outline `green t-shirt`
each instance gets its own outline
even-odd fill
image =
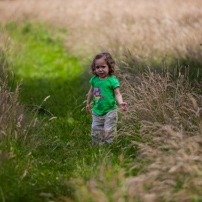
[[[97,115],[101,115],[105,114],[110,111],[117,108],[115,99],[114,90],[115,88],[120,86],[119,83],[119,81],[112,76],[109,77],[109,78],[102,80],[97,76],[93,76],[90,81],[89,83],[94,87],[93,94],[93,101],[94,103],[93,112],[97,114]]]

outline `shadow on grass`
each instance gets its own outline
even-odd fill
[[[20,97],[23,103],[26,103],[27,107],[31,109],[39,109],[39,113],[46,116],[67,117],[74,114],[78,113],[77,109],[82,110],[80,109],[86,105],[83,102],[87,99],[86,95],[90,85],[88,84],[89,76],[86,72],[82,74],[77,76],[71,79],[67,78],[67,79],[60,78],[48,79],[24,78],[22,87],[20,93]],[[51,97],[44,102],[43,101],[47,96]]]

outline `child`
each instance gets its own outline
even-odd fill
[[[91,133],[93,145],[101,145],[105,143],[113,143],[113,131],[116,131],[117,119],[118,119],[117,112],[117,108],[115,99],[117,100],[120,106],[123,110],[127,111],[127,106],[126,108],[127,103],[123,102],[122,97],[119,90],[119,81],[112,76],[115,70],[115,62],[111,56],[108,52],[98,53],[94,58],[90,67],[92,72],[93,76],[90,81],[91,86],[89,92],[88,91],[87,104],[86,109],[88,114],[91,114],[90,107],[90,102],[93,95],[94,106],[92,113],[93,122],[92,123],[92,129]]]

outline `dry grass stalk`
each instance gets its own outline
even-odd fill
[[[82,202],[94,201],[103,202],[116,201],[121,202],[125,202],[126,185],[125,181],[126,179],[124,175],[124,171],[122,169],[118,172],[113,172],[113,168],[110,166],[106,167],[106,165],[102,165],[104,166],[100,166],[98,171],[98,175],[93,178],[87,182],[83,182],[85,181],[81,179],[83,178],[77,179],[73,179],[70,184],[73,185],[75,192],[74,197],[75,195],[75,201]]]
[[[142,121],[157,122],[159,123],[172,125],[180,128],[181,126],[187,130],[184,131],[193,131],[197,130],[199,123],[201,119],[201,106],[202,104],[201,99],[201,95],[198,95],[191,86],[188,75],[181,75],[180,71],[176,82],[173,80],[173,76],[168,72],[160,74],[153,72],[152,73],[148,67],[148,69],[145,74],[141,74],[135,78],[127,77],[127,74],[123,76],[127,78],[122,82],[123,87],[125,90],[124,92],[130,108],[130,113],[135,115],[133,116]]]
[[[14,91],[11,90],[9,85],[8,83],[9,81],[8,74],[5,69],[6,60],[4,54],[4,53],[1,49],[0,52],[0,124],[1,122],[0,131],[0,137],[5,136],[9,138],[14,135],[16,139],[19,134],[17,132],[21,131],[21,127],[24,122],[25,119],[24,114],[24,109],[19,103],[18,99],[20,84],[17,85]]]
[[[137,197],[144,201],[144,194],[152,194],[156,197],[156,201],[192,201],[192,196],[201,196],[202,180],[202,168],[201,164],[202,154],[201,150],[202,142],[201,134],[189,137],[184,134],[180,134],[180,132],[175,132],[171,126],[167,126],[162,129],[154,133],[150,133],[150,137],[153,142],[144,144],[134,143],[138,145],[140,149],[140,154],[139,159],[146,164],[142,173],[136,177],[130,178],[127,183],[129,187],[128,191],[128,195],[132,198]],[[139,187],[138,189],[135,187]]]
[[[202,96],[192,89],[188,79],[189,75],[183,75],[179,73],[177,80],[173,80],[172,75],[167,72],[163,75],[152,72],[148,69],[146,73],[140,75],[133,80],[133,82],[127,79],[122,83],[126,92],[125,96],[129,106],[130,112],[124,119],[131,123],[122,129],[122,135],[127,134],[134,135],[134,140],[131,145],[138,145],[139,149],[139,155],[138,159],[142,162],[143,168],[138,176],[127,179],[128,188],[127,192],[128,198],[138,198],[142,201],[192,201],[194,196],[200,197],[202,193],[202,142]],[[138,120],[141,126],[138,132],[140,137],[142,138],[142,142],[138,142],[134,133],[131,129],[131,125],[135,124]],[[135,168],[140,165],[134,165]]]

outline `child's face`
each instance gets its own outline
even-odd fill
[[[109,68],[106,62],[104,57],[96,60],[95,61],[95,72],[97,76],[99,76],[100,79],[105,79],[109,77]]]

